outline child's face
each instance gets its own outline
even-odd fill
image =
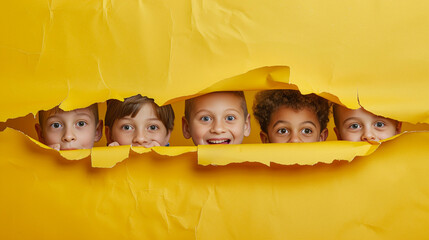
[[[116,142],[120,145],[126,145],[150,147],[167,145],[170,137],[170,133],[162,122],[157,116],[154,108],[151,103],[144,103],[135,117],[128,116],[115,120],[115,121],[111,130],[106,127],[106,136],[109,144]]]
[[[232,93],[223,92],[207,94],[194,99],[188,122],[184,117],[182,120],[182,128],[184,136],[186,139],[192,138],[195,145],[218,144],[241,144],[243,140],[244,136],[249,136],[250,132],[250,115],[244,116],[244,111],[241,105],[242,99]]]
[[[357,142],[360,141],[379,141],[393,136],[399,133],[401,128],[401,123],[397,121],[379,116],[377,116],[367,111],[362,108],[354,110],[350,109],[340,106],[338,106],[336,112],[336,122],[339,124],[334,129],[336,133],[338,140],[344,140]]]
[[[46,117],[41,128],[40,124],[36,124],[36,129],[39,136],[39,141],[55,149],[60,150],[85,149],[89,149],[93,147],[94,143],[100,140],[102,133],[102,121],[96,122],[93,112],[88,108],[84,108],[71,111],[54,113]]]
[[[321,127],[315,112],[307,108],[296,110],[285,106],[281,106],[276,111],[271,114],[270,122],[267,128],[267,133],[261,131],[260,136],[263,143],[288,143],[311,142],[325,141],[329,132],[325,128],[321,133]]]

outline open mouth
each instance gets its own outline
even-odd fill
[[[206,143],[211,144],[229,144],[231,140],[229,139],[210,139],[206,141],[208,142]]]

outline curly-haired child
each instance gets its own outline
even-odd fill
[[[314,94],[303,95],[297,90],[266,90],[256,94],[253,107],[254,115],[261,127],[260,138],[263,143],[316,142],[325,141],[328,135],[327,124],[329,120],[330,107],[331,105],[329,101]]]

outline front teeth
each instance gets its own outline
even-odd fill
[[[208,142],[211,144],[218,144],[223,143],[228,141],[226,140],[209,140]]]

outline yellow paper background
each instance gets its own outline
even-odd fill
[[[196,153],[189,152],[175,157],[167,157],[153,153],[145,154],[131,153],[129,159],[112,168],[92,168],[89,158],[77,161],[64,160],[58,153],[41,148],[22,134],[9,130],[0,133],[0,150],[3,154],[0,164],[0,185],[1,239],[77,239],[234,239],[341,239],[426,239],[429,223],[428,152],[429,133],[410,133],[381,144],[378,150],[369,156],[358,157],[351,162],[344,161],[312,166],[287,166],[275,165],[268,167],[258,164],[236,164],[220,167],[197,165]],[[317,159],[317,150],[307,145],[307,151],[313,151]],[[292,158],[294,153],[286,149],[285,155]]]
[[[132,149],[127,146],[104,148],[104,139],[94,149],[58,153],[32,141],[24,135],[5,127],[13,127],[36,139],[33,114],[42,109],[49,109],[59,104],[65,111],[113,98],[122,99],[139,93],[154,98],[159,104],[172,103],[176,114],[175,128],[170,142],[173,146],[192,145],[181,136],[180,123],[185,98],[216,90],[250,90],[246,94],[250,108],[255,90],[278,88],[298,88],[304,93],[313,92],[352,108],[362,106],[377,114],[407,122],[404,130],[429,130],[429,46],[429,3],[425,1],[290,1],[187,1],[183,0],[159,1],[72,1],[24,0],[4,2],[0,10],[0,123],[0,145],[1,239],[43,238],[132,239],[264,239],[425,239],[429,225],[428,202],[428,132],[409,133],[377,146],[361,143],[332,142],[298,145],[249,145],[233,146],[226,149],[187,147]],[[259,128],[253,120],[253,132],[244,143],[258,143]],[[335,140],[330,121],[330,140]],[[199,166],[198,163],[228,166]],[[100,112],[104,114],[105,106],[100,103]]]
[[[206,1],[95,1],[38,1],[6,2],[0,10],[0,31],[5,36],[0,39],[0,76],[3,85],[0,91],[0,122],[60,104],[66,110],[82,107],[111,98],[123,98],[139,93],[153,97],[161,104],[168,101],[195,94],[223,80],[266,66],[284,66],[290,68],[290,75],[273,75],[273,80],[296,84],[303,92],[328,93],[338,96],[342,103],[353,108],[358,108],[358,95],[362,106],[381,115],[413,123],[429,123],[427,107],[429,103],[428,88],[429,30],[428,1],[418,0],[410,2],[370,1],[347,2],[334,0],[321,3],[317,1],[284,1],[270,0],[261,5],[260,1],[235,2],[218,0]],[[248,81],[236,81],[236,86],[246,90]]]

